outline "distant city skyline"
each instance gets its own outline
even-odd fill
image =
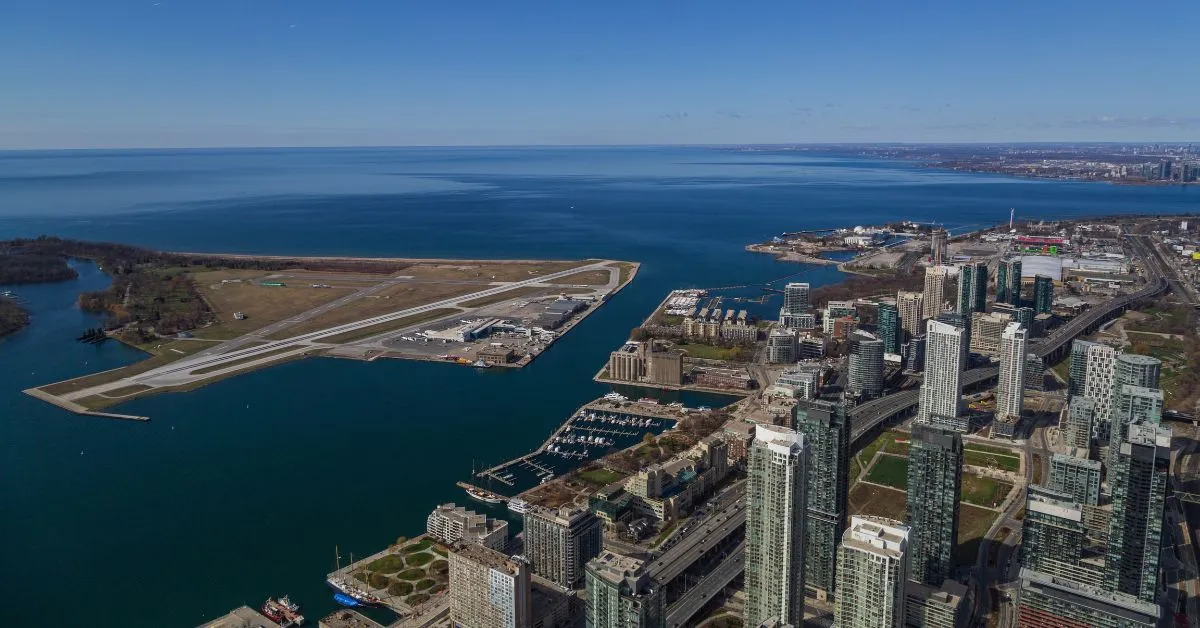
[[[367,2],[345,5],[305,0],[285,4],[148,0],[102,3],[67,0],[56,3],[16,3],[0,26],[7,53],[0,60],[0,149],[43,148],[753,144],[860,142],[1200,141],[1199,85],[1186,79],[1200,6],[1181,4],[1165,19],[1161,12],[1078,2],[971,6],[955,3],[879,6],[865,12],[851,6],[778,2],[692,3],[684,7],[623,2],[582,5],[536,2],[505,5],[477,2],[442,4]]]

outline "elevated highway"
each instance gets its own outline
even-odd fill
[[[745,542],[743,541],[730,551],[722,562],[667,610],[666,625],[672,628],[682,627],[719,592],[727,586],[743,572],[745,564]]]

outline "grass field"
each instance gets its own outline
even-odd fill
[[[348,294],[349,290],[342,288],[311,288],[312,282],[297,281],[281,287],[260,286],[257,279],[265,275],[263,271],[249,270],[220,270],[192,274],[198,289],[219,317],[220,322],[212,326],[194,331],[195,337],[222,340],[232,339],[316,307]],[[243,312],[248,316],[245,320],[235,320],[234,312]],[[241,280],[235,283],[221,283],[222,280]]]
[[[608,283],[611,273],[607,270],[591,270],[577,273],[547,282],[553,284],[590,285],[604,285]]]
[[[1008,456],[1017,456],[1018,454],[1011,449],[1002,447],[976,444],[966,444],[964,447],[964,451],[975,451],[993,453]]]
[[[960,503],[960,517],[958,529],[958,545],[955,552],[955,562],[961,564],[973,564],[976,560],[979,547],[983,536],[987,531],[995,519],[996,513],[986,509]]]
[[[964,464],[988,468],[993,466],[1008,471],[1015,472],[1019,471],[1020,465],[1020,459],[1015,455],[1010,454],[1004,455],[988,452],[984,452],[972,450],[964,450]]]
[[[112,398],[120,398],[126,396],[131,395],[151,389],[153,387],[143,384],[134,384],[110,390],[102,394],[102,396]]]
[[[518,281],[555,273],[588,264],[588,261],[546,261],[544,262],[473,262],[453,263],[421,262],[404,269],[400,274],[412,276],[417,279],[430,280]]]
[[[894,441],[899,438],[903,438],[907,439],[907,435],[900,432],[892,431],[886,431],[866,446],[860,451],[860,457],[863,464],[869,464],[872,457],[881,449],[889,445],[895,446]]]
[[[466,307],[481,307],[508,300],[538,294],[549,294],[553,291],[547,288],[534,286],[524,286],[500,293],[463,302],[459,305]]]
[[[962,477],[961,498],[964,503],[988,507],[997,507],[1007,496],[1012,489],[1012,485],[995,479],[968,473],[964,473]]]
[[[126,377],[139,374],[164,365],[211,347],[212,343],[193,340],[168,340],[156,345],[152,345],[146,349],[154,354],[145,360],[126,367],[43,386],[40,389],[51,394],[61,395],[117,381]]]
[[[908,459],[891,455],[882,455],[870,470],[866,479],[875,483],[903,490],[907,489]]]
[[[602,487],[617,481],[627,476],[626,475],[607,469],[601,468],[579,473],[580,479],[587,483],[598,487]]]
[[[432,283],[411,283],[392,286],[374,295],[367,296],[330,311],[267,336],[270,339],[277,340],[291,337],[406,309],[478,291],[484,289],[477,285],[439,284]]]
[[[196,375],[205,374],[241,365],[286,353],[296,351],[302,347],[290,346],[267,351],[247,357],[221,363],[213,366],[200,368],[189,372]]]
[[[352,331],[321,339],[321,342],[336,343],[345,343],[352,342],[380,334],[418,324],[452,314],[461,311],[457,308],[438,308],[436,309],[387,322],[375,324],[358,330]]]
[[[738,347],[733,347],[727,348],[704,344],[681,344],[677,347],[686,352],[689,357],[702,359],[728,361],[739,361],[739,359],[744,357],[745,349]]]
[[[619,268],[620,273],[619,280],[619,285],[623,285],[629,281],[634,269],[634,265],[627,262],[618,262],[613,264],[609,264],[610,267],[614,265]]]
[[[904,491],[867,484],[859,483],[850,490],[849,497],[849,509],[851,514],[862,514],[886,517],[900,521],[904,520],[906,516],[906,495]]]

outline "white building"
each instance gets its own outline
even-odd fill
[[[1026,363],[1028,332],[1020,323],[1008,323],[1001,336],[999,379],[997,388],[995,416],[997,421],[1018,421],[1022,413],[1024,382]]]
[[[961,412],[961,375],[965,367],[966,329],[930,319],[926,328],[926,336],[924,382],[921,386],[917,422],[945,427],[966,432],[966,425],[958,419]]]
[[[1094,404],[1093,437],[1104,441],[1108,441],[1114,383],[1118,353],[1116,349],[1104,344],[1096,343],[1087,347],[1083,396],[1092,400]]]
[[[921,335],[925,318],[924,313],[924,294],[916,292],[899,291],[896,298],[902,329],[906,331],[910,338]]]
[[[810,283],[790,282],[784,286],[784,303],[781,313],[794,314],[800,314],[811,310],[810,297]]]
[[[926,268],[923,296],[923,317],[928,318],[935,318],[943,311],[945,300],[945,288],[950,267],[938,265]]]
[[[844,535],[838,554],[837,585],[837,599],[834,621],[837,628],[902,628],[905,624],[905,584],[907,573],[907,551],[909,528],[897,521],[880,517],[866,516],[854,516]]]

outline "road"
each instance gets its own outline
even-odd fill
[[[719,592],[743,572],[745,563],[745,542],[743,541],[730,551],[724,560],[700,582],[680,598],[667,612],[666,625],[674,628],[683,626]]]
[[[746,507],[743,492],[732,504],[709,515],[694,529],[652,562],[649,567],[649,575],[659,586],[663,586],[675,579],[708,551],[744,526],[746,519]]]
[[[435,302],[299,335],[295,337],[216,355],[191,356],[161,367],[114,382],[63,395],[67,399],[77,399],[128,386],[139,384],[157,387],[184,385],[208,378],[218,377],[227,373],[274,361],[300,353],[319,344],[322,339],[421,314],[442,308],[455,307],[460,303],[504,293],[521,287],[539,284],[588,270],[613,270],[605,266],[611,262],[607,260],[554,273],[492,287],[473,293],[452,297]],[[193,374],[197,369],[206,369],[205,374]]]

